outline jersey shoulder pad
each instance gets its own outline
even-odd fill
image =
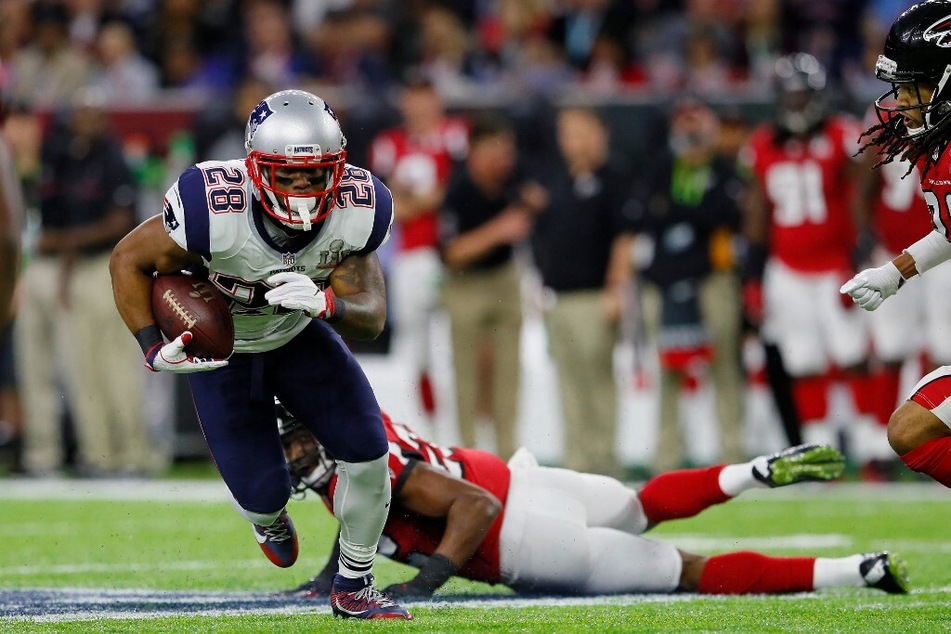
[[[250,207],[251,198],[246,169],[242,160],[206,161],[187,168],[172,186],[166,195],[163,213],[166,231],[185,250],[199,254],[208,261],[213,250],[212,245],[227,239],[236,221],[241,220]]]
[[[393,200],[390,191],[382,181],[368,170],[348,165],[337,194],[337,210],[333,213],[339,220],[338,230],[340,237],[350,243],[359,247],[356,252],[364,255],[375,251],[387,241],[390,235],[393,219]]]

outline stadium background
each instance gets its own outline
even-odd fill
[[[143,188],[138,212],[143,219],[158,211],[166,186],[203,150],[229,117],[232,90],[253,65],[250,55],[267,55],[268,38],[255,31],[255,22],[289,35],[292,54],[311,56],[281,78],[327,98],[341,117],[351,163],[365,166],[369,145],[376,133],[399,122],[396,95],[401,78],[411,71],[431,73],[453,112],[502,111],[516,123],[520,152],[529,159],[553,152],[552,117],[557,106],[568,103],[595,106],[611,128],[613,149],[640,166],[652,161],[653,148],[665,142],[666,115],[672,102],[688,93],[705,99],[724,117],[751,126],[772,116],[771,61],[782,53],[807,49],[826,63],[830,77],[829,105],[861,116],[881,88],[869,70],[890,18],[911,2],[880,0],[841,0],[819,3],[790,0],[607,0],[458,2],[362,0],[307,1],[251,0],[124,2],[104,0],[77,2],[14,0],[1,5],[0,56],[7,71],[0,76],[9,109],[38,113],[47,127],[65,105],[30,93],[16,94],[16,58],[35,44],[36,25],[29,26],[30,15],[69,22],[69,47],[92,55],[103,68],[108,62],[97,48],[97,29],[117,20],[130,26],[136,52],[160,71],[159,90],[143,100],[113,93],[106,106]],[[562,449],[557,394],[539,314],[527,305],[522,354],[523,378],[519,438],[546,463],[558,463]],[[616,362],[622,402],[619,441],[620,460],[629,467],[644,464],[652,450],[654,409],[649,352],[628,341],[617,350]],[[145,402],[159,437],[173,429],[172,452],[180,460],[206,456],[184,380],[179,377],[154,378]],[[357,349],[384,406],[405,422],[425,428],[429,424],[415,406],[399,360],[388,356],[388,330],[378,342]],[[173,38],[156,36],[183,20],[208,36],[195,44],[205,65],[224,69],[218,82],[175,81],[161,64]],[[439,409],[431,431],[438,442],[455,442],[451,368],[445,321],[439,320],[434,348]],[[763,426],[748,434],[751,453],[777,448],[784,441],[764,393],[750,393],[747,420]],[[711,426],[698,426],[687,440],[694,462],[714,460]],[[358,34],[366,22],[383,34],[335,49],[326,29]],[[452,66],[452,45],[438,42],[434,26],[467,41],[463,60]],[[587,50],[580,53],[564,31],[593,19]]]
[[[667,99],[638,94],[593,97],[579,88],[554,97],[530,101],[499,95],[479,102],[448,100],[451,112],[474,114],[485,110],[505,113],[516,123],[520,153],[543,155],[554,151],[544,133],[550,128],[553,112],[563,103],[590,105],[600,110],[611,130],[613,147],[639,166],[652,159],[651,148],[664,141]],[[430,422],[416,403],[413,379],[401,360],[389,354],[390,326],[376,343],[352,343],[370,377],[382,405],[396,417],[433,434],[438,441],[447,444],[457,443],[452,394],[453,386],[447,320],[438,316],[434,323],[433,363],[438,405],[435,419]],[[547,352],[546,334],[540,314],[527,301],[522,343],[522,378],[518,438],[546,464],[559,464],[563,447],[556,380]],[[626,341],[617,346],[615,362],[621,397],[618,453],[621,464],[636,471],[649,462],[656,436],[653,354],[646,342]],[[182,161],[167,161],[170,153],[191,151],[197,123],[212,117],[202,106],[169,94],[147,108],[115,108],[110,114],[115,125],[142,159],[144,170]],[[334,105],[342,114],[348,141],[348,162],[362,165],[375,134],[399,121],[395,98],[375,99],[373,108],[366,108],[366,94],[347,93]],[[175,431],[174,450],[176,458],[197,459],[207,454],[193,411],[185,379],[173,376],[163,388],[171,390],[175,405],[170,422]],[[748,443],[751,454],[776,450],[786,443],[766,391],[754,389],[747,396]],[[687,438],[689,453],[696,464],[717,460],[716,421],[704,412],[712,411],[712,395],[707,389],[684,417],[693,417],[692,433]],[[770,90],[750,90],[725,98],[707,100],[715,109],[750,126],[769,119],[773,111]],[[834,106],[860,115],[868,101],[843,94],[830,94]],[[848,397],[838,399],[840,417],[845,425],[850,417]],[[386,270],[394,239],[380,253]],[[159,186],[149,193],[155,201],[165,191]],[[144,217],[159,207],[142,205]]]

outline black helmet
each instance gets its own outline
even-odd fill
[[[805,53],[796,53],[780,57],[776,62],[774,68],[774,78],[777,97],[777,124],[780,129],[793,136],[799,136],[807,134],[813,130],[825,119],[827,106],[823,92],[826,86],[826,73],[821,63],[812,55]]]
[[[307,428],[282,405],[279,401],[275,398],[275,411],[278,428],[295,489],[299,491],[309,488],[318,492],[329,483],[335,471],[336,464],[333,458]],[[292,451],[300,454],[291,458]]]
[[[895,20],[886,38],[883,54],[879,56],[876,66],[876,78],[892,83],[892,89],[877,100],[875,104],[880,120],[893,126],[893,131],[907,138],[917,137],[930,134],[938,123],[945,119],[951,110],[951,87],[948,80],[951,75],[951,0],[930,0],[910,7]],[[913,83],[915,92],[921,96],[920,85],[925,84],[934,88],[934,93],[925,104],[899,107],[894,101],[899,85]],[[913,109],[921,109],[924,125],[918,128],[907,129],[904,118],[895,114]]]

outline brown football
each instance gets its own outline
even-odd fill
[[[234,325],[228,302],[224,295],[207,280],[183,273],[159,275],[154,278],[152,289],[152,308],[159,328],[169,341],[177,337],[187,330],[192,333],[193,338],[185,350],[193,356],[204,358],[225,359],[232,355],[234,344]]]

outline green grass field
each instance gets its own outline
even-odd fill
[[[51,484],[7,479],[0,484],[0,632],[277,632],[366,631],[463,632],[876,632],[951,632],[951,548],[944,535],[951,522],[951,492],[932,484],[804,486],[750,493],[692,519],[662,525],[649,534],[689,551],[710,554],[732,550],[756,550],[775,555],[810,554],[832,556],[887,549],[901,553],[909,564],[914,592],[898,597],[866,589],[840,589],[777,597],[626,596],[562,600],[521,600],[502,588],[453,580],[433,602],[410,605],[416,619],[409,623],[369,623],[334,620],[323,600],[308,603],[273,597],[275,592],[293,587],[314,574],[324,564],[335,531],[330,516],[314,498],[291,502],[290,509],[301,537],[301,557],[294,567],[283,571],[269,564],[259,551],[246,523],[231,509],[218,482],[206,480],[167,480],[162,482],[96,483],[69,480]],[[411,576],[412,570],[380,559],[376,573],[381,586]]]

